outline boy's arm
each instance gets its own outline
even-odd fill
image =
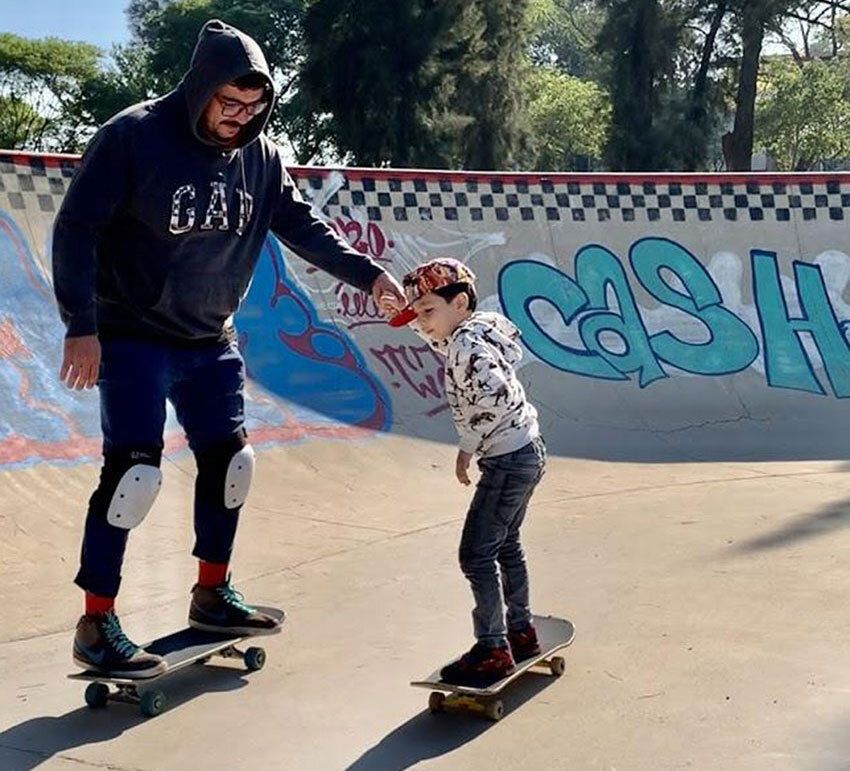
[[[490,347],[466,337],[460,339],[448,365],[447,377],[452,377],[459,395],[458,405],[454,416],[459,438],[459,447],[462,452],[472,454],[478,450],[484,437],[493,426],[501,422],[506,415],[517,408],[517,404],[511,404],[509,383],[510,377]]]

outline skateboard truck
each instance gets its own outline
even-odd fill
[[[133,679],[90,670],[68,675],[70,679],[90,681],[84,693],[85,703],[92,709],[105,708],[110,701],[138,705],[144,716],[151,717],[159,715],[166,709],[167,699],[164,691],[154,686],[158,680],[191,665],[208,663],[213,657],[241,659],[248,671],[254,672],[263,669],[266,662],[266,651],[260,646],[250,646],[243,650],[238,647],[239,642],[255,638],[244,635],[228,635],[187,628],[154,641],[143,647],[150,652],[163,656],[169,666],[166,671],[154,677],[142,679]],[[258,608],[282,621],[285,617],[284,611],[273,608]]]

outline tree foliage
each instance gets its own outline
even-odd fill
[[[769,153],[782,168],[802,169],[837,163],[846,154],[848,49],[850,38],[850,0],[129,0],[127,10],[131,39],[105,57],[93,46],[52,39],[37,41],[0,34],[0,146],[69,151],[80,149],[96,126],[130,104],[165,93],[180,82],[203,23],[215,16],[252,34],[265,50],[281,97],[271,117],[269,132],[301,162],[344,161],[363,165],[568,170],[603,164],[615,170],[698,170],[724,163],[727,170],[749,169],[754,148]]]
[[[541,68],[531,73],[527,80],[528,100],[529,144],[522,158],[524,169],[544,171],[587,170],[593,161],[603,156],[610,128],[611,108],[607,93],[595,83],[565,74],[553,68]]]
[[[605,21],[605,12],[596,0],[533,0],[529,8],[529,25],[531,29],[529,45],[529,58],[535,66],[553,67],[568,75],[591,80],[601,80],[603,76],[600,59],[596,50],[597,39]]]
[[[774,60],[767,64],[762,78],[756,113],[756,146],[766,151],[783,171],[805,171],[826,166],[835,161],[850,158],[850,101],[848,97],[848,67],[839,60],[826,61],[812,60],[799,65],[789,60]]]
[[[461,133],[473,118],[458,101],[462,76],[471,80],[480,75],[479,59],[484,46],[481,33],[482,16],[474,4],[459,0],[436,3],[417,0],[400,4],[390,0],[317,0],[309,6],[303,26],[307,51],[299,85],[308,109],[323,119],[327,136],[331,137],[341,153],[361,165],[430,166],[457,164],[461,159]]]
[[[33,40],[6,33],[0,33],[0,102],[3,114],[0,118],[0,144],[13,149],[22,148],[33,150],[74,151],[84,145],[88,135],[88,126],[79,116],[78,106],[84,85],[98,70],[99,51],[95,46],[49,38]]]

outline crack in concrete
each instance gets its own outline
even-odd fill
[[[141,767],[118,765],[106,763],[88,761],[61,753],[53,753],[48,751],[22,748],[11,745],[0,743],[0,749],[9,750],[23,754],[50,760],[55,758],[78,764],[82,766],[93,768],[107,769],[107,771],[150,771]]]
[[[653,429],[651,432],[659,436],[670,435],[705,428],[739,423],[747,421],[762,423],[766,423],[771,422],[766,418],[755,418],[748,413],[734,418],[730,418],[704,421],[700,423],[688,425],[673,429]]]

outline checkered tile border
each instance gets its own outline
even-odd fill
[[[349,215],[355,210],[365,212],[369,220],[396,222],[521,222],[538,221],[580,223],[624,223],[845,221],[850,219],[850,176],[816,182],[652,182],[541,181],[532,183],[481,178],[441,179],[432,175],[421,178],[383,176],[379,179],[363,176],[361,171],[347,179],[345,185],[326,201],[326,211]],[[77,163],[76,159],[0,154],[0,207],[13,211],[32,207],[46,213],[57,211]],[[306,199],[315,200],[326,183],[326,176],[311,174],[309,169],[292,169],[293,176]]]
[[[543,182],[533,183],[470,180],[464,181],[425,179],[362,179],[353,179],[327,202],[330,209],[339,205],[344,213],[353,208],[365,209],[370,220],[409,221],[424,220],[455,221],[561,221],[573,223],[594,222],[707,222],[819,220],[850,221],[850,178],[817,183],[752,182],[743,184],[724,183],[586,182]],[[312,199],[323,186],[323,177],[311,176],[297,178],[305,196]]]
[[[49,213],[57,211],[66,192],[68,183],[78,162],[70,159],[46,158],[30,156],[13,156],[0,154],[0,208],[12,212],[33,207],[38,211]],[[21,157],[25,157],[25,164],[20,161]]]

